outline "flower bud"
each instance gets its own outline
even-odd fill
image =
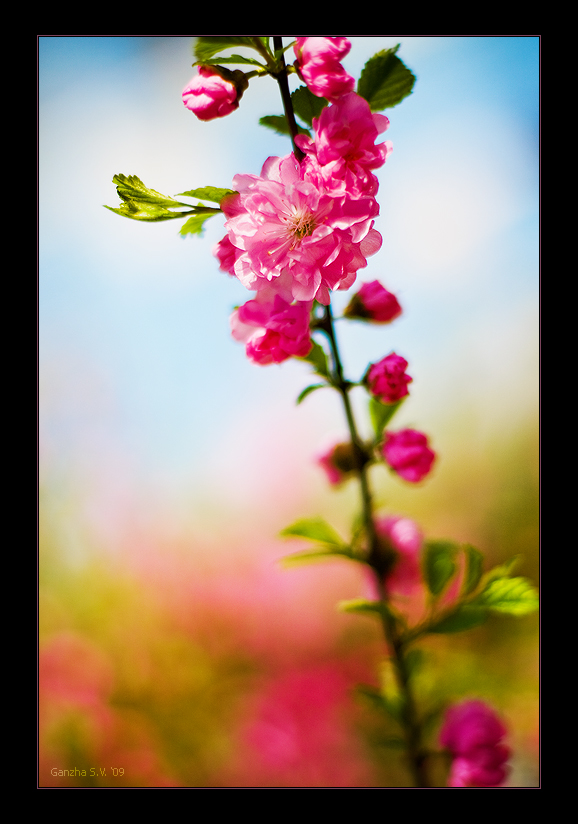
[[[375,323],[389,323],[401,314],[402,309],[395,295],[385,289],[378,280],[363,284],[358,292],[352,296],[350,302],[344,311],[344,315],[349,318],[371,321]]]
[[[339,443],[330,447],[319,454],[316,459],[317,463],[323,468],[331,485],[337,486],[352,476],[357,469],[354,450],[352,443]]]
[[[226,116],[238,108],[240,99],[248,84],[245,74],[240,70],[232,71],[220,66],[203,66],[199,67],[198,73],[185,88],[182,93],[184,105],[196,115],[201,121],[207,121]]]
[[[376,364],[372,364],[369,368],[366,375],[366,382],[370,392],[384,404],[389,404],[397,402],[409,394],[407,386],[413,379],[405,373],[408,363],[404,358],[392,352]]]
[[[423,535],[417,524],[408,518],[397,516],[390,516],[383,518],[375,518],[375,526],[379,548],[379,559],[376,559],[383,577],[386,589],[389,594],[409,595],[415,587],[421,583],[420,555],[423,543]]]
[[[235,339],[245,343],[247,356],[256,364],[263,365],[282,362],[293,356],[304,357],[309,354],[313,345],[310,334],[311,302],[298,302],[292,305],[277,295],[271,301],[259,298],[249,301],[235,310],[231,317],[232,334]]]
[[[355,78],[348,74],[339,61],[349,53],[352,43],[344,37],[301,37],[296,38],[294,52],[297,58],[296,65],[299,75],[313,94],[334,101],[346,93],[352,92],[355,85]]]
[[[454,787],[486,788],[500,786],[506,778],[507,770],[505,764],[512,752],[500,742],[506,734],[506,729],[491,707],[478,700],[471,700],[449,708],[446,713],[444,723],[440,733],[440,744],[451,753],[453,759],[447,786]]]
[[[429,474],[436,456],[435,452],[429,447],[427,435],[412,429],[405,429],[396,433],[386,432],[383,447],[383,455],[386,462],[399,476],[411,483],[418,483]]]

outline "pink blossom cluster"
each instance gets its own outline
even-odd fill
[[[294,49],[298,73],[312,93],[319,97],[323,97],[331,101],[335,101],[345,93],[353,91],[355,79],[346,72],[340,62],[349,52],[351,48],[351,42],[345,37],[301,37],[296,38]]]
[[[450,752],[453,758],[447,786],[454,787],[487,788],[500,786],[506,778],[507,772],[506,763],[511,753],[510,749],[501,743],[506,733],[506,728],[491,708],[481,701],[471,700],[452,707],[446,712],[444,724],[440,733],[440,744]]]
[[[413,379],[406,372],[408,362],[402,357],[393,352],[376,363],[371,365],[368,370],[366,380],[370,392],[384,404],[393,404],[409,394],[407,386]]]
[[[292,305],[278,295],[274,295],[270,301],[259,299],[251,300],[235,310],[231,318],[232,334],[235,339],[246,344],[246,353],[250,360],[260,365],[282,362],[292,356],[305,357],[311,350],[310,324],[311,302],[298,302]]]
[[[244,73],[240,72],[229,72],[221,67],[205,66],[200,66],[197,74],[182,91],[183,104],[202,121],[208,121],[225,116],[238,108],[243,89],[247,82],[237,85],[236,79]]]
[[[386,462],[400,477],[411,483],[418,483],[426,477],[431,470],[436,457],[435,452],[430,448],[427,436],[423,433],[413,429],[408,428],[395,432],[386,432],[383,447],[383,456]]]

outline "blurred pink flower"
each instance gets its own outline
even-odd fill
[[[356,464],[353,452],[352,444],[350,442],[334,444],[317,455],[316,461],[324,470],[330,483],[334,486],[338,486],[357,470]]]
[[[226,226],[229,240],[235,252],[221,242],[218,248],[219,259],[229,265],[233,260],[231,272],[250,290],[259,290],[272,286],[286,300],[309,301],[315,299],[327,305],[330,300],[329,289],[348,289],[356,279],[357,271],[367,265],[366,257],[380,249],[381,237],[373,228],[373,219],[380,210],[373,196],[335,197],[326,191],[321,183],[308,177],[306,164],[300,164],[292,154],[284,158],[271,157],[265,162],[260,176],[245,174],[235,175],[232,185],[237,194],[226,198],[220,204],[227,219]]]
[[[440,733],[440,744],[452,754],[453,760],[447,786],[456,787],[472,787],[483,788],[500,786],[506,778],[507,772],[506,762],[511,753],[509,748],[500,743],[506,734],[506,729],[491,707],[478,700],[471,700],[449,708],[446,713],[444,724]]]
[[[383,448],[384,459],[399,476],[412,483],[418,483],[429,474],[436,457],[435,453],[428,445],[428,439],[426,435],[416,430],[410,429],[404,429],[396,433],[386,432]]]
[[[423,543],[423,535],[417,524],[408,518],[397,516],[390,516],[382,518],[376,518],[375,524],[378,535],[383,541],[385,545],[384,550],[394,553],[394,561],[385,576],[385,583],[387,591],[391,594],[409,595],[422,581],[420,562],[420,555]]]
[[[335,100],[344,94],[353,90],[356,80],[346,72],[340,62],[349,52],[351,48],[351,42],[346,37],[301,37],[295,38],[294,51],[299,74],[312,93],[319,97],[323,97],[329,100]]]
[[[316,667],[305,667],[280,673],[264,684],[261,692],[245,710],[247,719],[240,733],[239,750],[240,755],[235,786],[314,787],[345,787],[368,786],[369,771],[356,744],[355,735],[348,714],[350,684],[338,666],[330,664]]]
[[[266,301],[257,299],[249,301],[234,311],[231,317],[232,334],[235,339],[246,344],[246,352],[249,359],[260,365],[282,362],[293,356],[304,357],[309,353],[312,347],[310,328],[311,302],[300,302],[292,305],[276,294],[271,301]]]
[[[225,70],[209,66],[200,66],[197,74],[182,91],[183,104],[196,115],[201,121],[207,121],[226,116],[239,107],[240,91],[234,81],[235,73],[231,72],[226,72],[227,77],[222,76]]]
[[[372,364],[367,373],[367,382],[370,392],[383,403],[388,404],[395,403],[409,394],[407,386],[413,379],[405,373],[408,363],[404,358],[395,353],[391,353],[376,364]]]
[[[350,302],[344,311],[345,316],[354,319],[361,319],[371,321],[375,323],[389,323],[401,314],[402,309],[395,295],[385,289],[378,280],[364,283],[357,293],[353,295]]]
[[[376,196],[378,188],[378,179],[372,172],[383,165],[392,150],[390,141],[375,145],[376,137],[388,128],[389,120],[386,116],[372,112],[366,100],[353,92],[344,96],[334,104],[323,109],[319,117],[313,119],[314,139],[304,134],[296,136],[296,143],[307,156],[306,161],[311,179],[316,175],[323,181],[326,188],[335,194],[353,196],[367,195]]]

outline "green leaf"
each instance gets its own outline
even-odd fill
[[[222,50],[237,46],[241,46],[254,49],[255,45],[251,37],[243,36],[202,36],[197,38],[194,48],[194,54],[197,59],[197,62],[202,63],[207,61]]]
[[[270,116],[264,116],[259,119],[259,124],[265,126],[282,135],[291,135],[291,131],[288,124],[287,119],[284,115],[272,115]],[[308,130],[302,127],[297,124],[298,132],[304,134],[310,134]]]
[[[483,607],[466,604],[459,607],[454,611],[442,618],[436,623],[429,627],[428,631],[434,633],[453,633],[468,630],[478,626],[482,624],[486,621],[488,613],[487,609]]]
[[[220,204],[223,199],[228,195],[238,194],[233,190],[211,186],[206,186],[179,193],[177,196],[184,196],[207,200]]]
[[[159,221],[184,217],[188,212],[176,211],[170,209],[188,208],[190,213],[191,208],[189,204],[183,203],[149,188],[136,176],[127,176],[119,174],[113,176],[113,181],[116,185],[119,198],[124,202],[117,208],[106,206],[104,207],[122,216],[138,220],[151,221]]]
[[[539,598],[538,591],[528,579],[523,577],[504,577],[493,580],[470,604],[484,606],[492,610],[513,615],[523,615],[532,613],[539,608]]]
[[[328,105],[328,101],[324,98],[315,96],[306,86],[299,86],[291,95],[292,104],[296,115],[305,123],[311,127],[313,118],[318,117],[323,109]]]
[[[427,585],[430,591],[434,596],[438,596],[455,573],[456,569],[456,565],[454,559],[459,546],[453,542],[444,540],[430,540],[425,542],[423,561],[424,572]]]
[[[297,399],[296,404],[298,405],[310,394],[317,389],[326,387],[328,385],[325,383],[320,383],[316,384],[310,385],[303,389],[299,395]]]
[[[312,518],[308,519],[300,519],[290,526],[282,530],[280,535],[284,537],[296,537],[309,539],[332,546],[342,548],[344,547],[344,543],[336,531],[322,518]]]
[[[355,560],[348,548],[341,549],[328,547],[327,549],[311,550],[307,550],[291,554],[282,558],[280,562],[283,567],[291,567],[302,564],[326,560],[334,560],[337,558],[346,558],[351,560]]]
[[[204,224],[209,218],[213,216],[211,212],[208,214],[195,214],[188,218],[181,228],[179,234],[184,237],[188,234],[196,234],[203,235]]]
[[[261,62],[255,59],[238,55],[224,56],[220,55],[215,58],[205,58],[194,65],[202,64],[203,65],[239,64],[247,64],[259,66],[262,69],[266,69],[266,66]]]
[[[392,404],[383,404],[375,398],[371,397],[369,403],[369,410],[370,416],[376,437],[376,439],[380,440],[386,426],[393,417],[405,399],[404,398]]]
[[[414,75],[396,55],[399,44],[393,48],[381,51],[367,61],[358,82],[357,93],[368,101],[372,111],[377,111],[395,106],[411,93],[416,80]]]
[[[380,615],[384,612],[385,606],[381,601],[371,601],[361,598],[357,598],[339,602],[338,607],[340,611],[351,613],[376,614]]]
[[[464,581],[462,587],[462,595],[467,595],[474,591],[478,585],[481,579],[483,571],[483,564],[484,556],[478,549],[468,544],[462,546],[466,557],[466,565]]]
[[[316,373],[329,378],[329,371],[326,351],[317,342],[313,341],[313,347],[308,355],[300,359],[310,363],[313,365]]]

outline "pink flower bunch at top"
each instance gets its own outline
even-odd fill
[[[376,518],[375,525],[379,538],[385,543],[385,549],[393,552],[395,559],[385,576],[385,584],[387,591],[391,594],[409,595],[414,588],[420,584],[422,579],[419,559],[423,543],[423,535],[418,526],[408,518],[396,516],[390,516],[383,518]]]
[[[334,101],[344,94],[353,90],[356,80],[346,72],[340,62],[350,52],[351,44],[346,37],[297,37],[294,47],[298,72],[312,93],[319,97]]]
[[[330,484],[334,486],[338,486],[356,471],[357,466],[355,460],[352,443],[339,443],[324,450],[317,456],[317,462],[325,471]]]
[[[506,778],[507,772],[506,762],[511,754],[510,749],[500,743],[506,734],[506,729],[493,710],[481,701],[471,700],[448,709],[440,735],[440,744],[452,753],[453,759],[447,786],[458,787],[487,788],[500,786]]]
[[[260,365],[282,362],[293,356],[304,357],[310,352],[312,345],[309,328],[311,308],[311,303],[297,303],[292,305],[276,294],[270,301],[250,300],[236,310],[231,317],[231,325],[233,338],[246,344],[246,352],[249,359]]]
[[[352,91],[341,98],[334,104],[323,109],[319,118],[313,118],[314,139],[306,135],[298,135],[294,141],[307,156],[311,176],[318,175],[328,191],[336,195],[356,196],[362,194],[376,196],[379,181],[372,171],[383,165],[392,149],[390,140],[375,146],[376,137],[388,128],[389,120],[386,116],[372,112],[367,101]]]
[[[367,373],[367,384],[371,393],[383,403],[395,403],[409,394],[407,386],[413,379],[406,374],[408,363],[404,358],[392,352],[376,364],[372,364]]]
[[[223,77],[223,71],[211,66],[200,66],[197,74],[184,89],[182,93],[184,105],[196,115],[202,122],[226,116],[238,108],[241,95],[237,86],[234,81],[235,73],[227,73],[227,77]]]
[[[363,284],[357,293],[353,295],[352,299],[344,311],[345,316],[354,319],[361,319],[378,323],[389,323],[401,314],[402,309],[395,295],[385,289],[379,281],[375,280]]]
[[[248,289],[257,291],[272,286],[287,302],[316,300],[326,305],[330,303],[329,289],[348,289],[355,281],[358,270],[368,264],[366,258],[380,249],[381,237],[373,228],[373,220],[379,210],[374,198],[366,196],[335,198],[318,181],[309,179],[305,163],[300,165],[292,153],[285,158],[271,157],[265,162],[260,176],[245,174],[236,175],[232,181],[236,195],[227,196],[220,204],[225,215],[229,244],[222,241],[217,250],[220,263]]]
[[[391,468],[402,478],[412,483],[418,483],[429,474],[436,456],[434,451],[429,447],[427,435],[412,429],[405,429],[396,433],[386,432],[383,448],[384,459]]]

